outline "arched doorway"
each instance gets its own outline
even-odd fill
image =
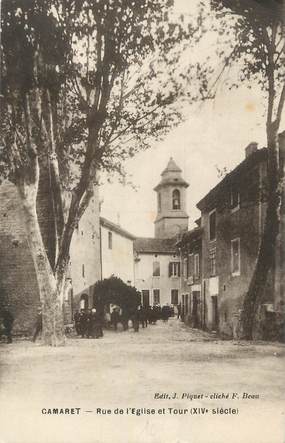
[[[88,295],[86,294],[82,294],[80,298],[80,309],[88,309],[89,305],[88,300]]]

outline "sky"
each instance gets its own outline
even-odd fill
[[[260,148],[266,145],[264,106],[263,98],[257,88],[248,89],[244,87],[229,91],[222,84],[214,101],[193,104],[188,108],[186,121],[166,136],[163,141],[155,144],[148,151],[142,152],[126,162],[125,166],[127,173],[131,175],[131,181],[136,189],[130,186],[124,186],[115,181],[111,184],[101,185],[100,192],[102,215],[137,236],[144,237],[154,237],[154,221],[156,214],[156,193],[152,190],[160,180],[160,175],[171,156],[182,170],[183,177],[190,185],[187,191],[187,209],[189,217],[189,228],[194,227],[194,222],[200,215],[196,205],[201,198],[222,179],[218,177],[217,168],[231,170],[245,158],[244,149],[252,141],[257,142]],[[196,0],[176,0],[176,10],[180,12],[190,12]]]

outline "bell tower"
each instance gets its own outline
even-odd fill
[[[186,211],[186,190],[189,185],[181,176],[182,171],[176,164],[171,157],[166,167],[161,174],[161,180],[154,190],[157,194],[157,214],[155,222],[155,238],[170,238],[188,229],[188,215]]]

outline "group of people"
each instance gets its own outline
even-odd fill
[[[172,308],[168,305],[162,306],[158,305],[154,306],[146,306],[139,305],[137,308],[131,309],[122,308],[118,306],[113,306],[109,311],[99,310],[94,307],[91,309],[85,309],[77,310],[74,315],[74,324],[77,335],[83,338],[98,338],[103,337],[103,327],[110,328],[116,331],[118,330],[118,325],[121,324],[124,331],[128,330],[130,322],[135,332],[139,332],[139,327],[146,328],[150,324],[156,324],[157,320],[168,321],[169,317],[173,315]]]
[[[173,308],[169,305],[164,305],[161,307],[160,305],[156,305],[152,307],[150,305],[147,309],[147,315],[149,323],[156,323],[157,320],[162,320],[166,323],[168,321],[169,317],[173,316],[174,314]]]
[[[81,309],[80,312],[76,311],[74,315],[74,321],[76,333],[83,338],[93,338],[97,339],[103,336],[103,315],[94,307],[91,309]]]
[[[149,306],[145,306],[139,305],[137,309],[132,317],[134,329],[136,333],[139,329],[139,324],[143,329],[149,325],[156,324],[157,320],[162,320],[165,322],[173,315],[173,311],[169,305],[165,305],[161,307],[160,305]]]
[[[173,315],[171,308],[169,305],[165,305],[161,307],[160,305],[148,306],[145,307],[140,305],[138,308],[138,316],[139,322],[143,328],[148,326],[146,325],[151,324],[155,324],[159,320],[168,321],[169,317]]]
[[[116,331],[120,322],[123,326],[123,330],[127,330],[129,326],[129,321],[131,321],[135,332],[139,332],[139,327],[145,328],[150,324],[155,324],[160,319],[166,322],[173,313],[169,305],[162,306],[158,305],[145,307],[140,305],[135,309],[129,311],[118,306],[114,307],[111,312],[105,312],[94,307],[91,309],[82,309],[74,313],[74,324],[77,335],[83,338],[93,338],[97,339],[103,337],[103,326],[107,327],[111,327]],[[1,317],[4,330],[2,331],[7,339],[7,343],[12,343],[12,331],[14,318],[8,307],[4,307],[1,311]],[[32,341],[35,342],[37,338],[42,332],[42,312],[39,307],[33,331]]]

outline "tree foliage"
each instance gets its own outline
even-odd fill
[[[267,117],[271,122],[275,121],[280,124],[284,103],[284,88],[285,74],[284,70],[285,54],[283,22],[282,1],[274,0],[268,2],[252,0],[211,0],[211,4],[216,12],[217,23],[216,30],[221,36],[217,46],[218,57],[223,61],[223,69],[239,65],[238,76],[236,83],[227,83],[231,87],[238,87],[242,84],[250,88],[259,85],[265,94]]]
[[[116,304],[130,312],[134,311],[140,303],[141,298],[140,294],[135,287],[130,286],[124,283],[120,278],[112,276],[112,277],[96,282],[94,288],[95,302],[95,306],[101,308],[105,305],[112,304]]]
[[[117,172],[124,175],[123,162],[140,150],[148,148],[180,122],[183,117],[182,103],[189,77],[193,74],[193,65],[186,69],[180,67],[181,55],[190,38],[195,43],[200,37],[199,22],[190,23],[172,14],[172,0],[2,0],[1,5],[1,130],[0,175],[16,184],[28,216],[30,224],[30,244],[34,249],[34,259],[44,295],[46,309],[51,310],[62,293],[69,260],[69,249],[74,230],[93,196],[94,185],[98,184],[98,173],[103,170],[110,174]],[[37,224],[35,208],[39,179],[45,173],[49,178],[48,198],[52,200],[56,255],[49,263],[45,256],[45,248],[34,241]],[[53,273],[58,294],[49,299],[46,276]],[[197,92],[186,96],[188,101],[197,99]]]
[[[284,166],[281,160],[282,156],[279,143],[279,134],[285,102],[285,74],[284,65],[285,59],[284,2],[277,0],[264,1],[258,0],[211,0],[211,4],[215,11],[218,19],[217,29],[224,44],[218,48],[218,55],[223,61],[223,67],[218,80],[227,69],[237,63],[239,67],[237,80],[229,86],[233,87],[259,85],[265,98],[267,146],[268,150],[267,171],[267,211],[263,235],[261,239],[257,261],[250,285],[243,302],[242,321],[243,330],[245,338],[252,338],[256,321],[256,315],[266,287],[270,278],[270,272],[275,273],[275,290],[278,285],[281,292],[284,285],[281,281],[277,284],[276,276],[283,274],[277,271],[284,261],[284,227],[284,209],[285,201]]]

